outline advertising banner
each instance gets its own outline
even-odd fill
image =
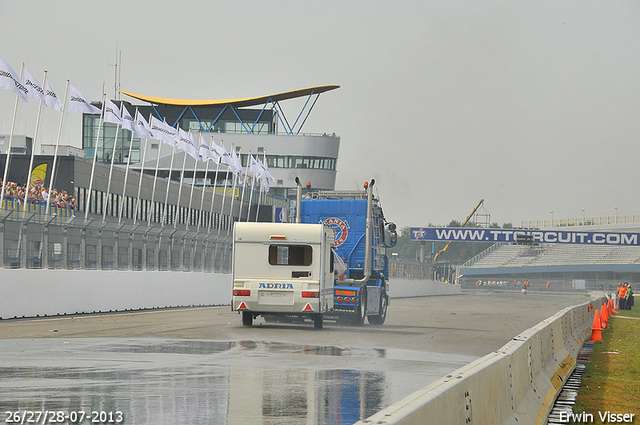
[[[634,233],[603,231],[559,230],[540,230],[476,228],[445,228],[426,227],[422,228],[410,228],[410,241],[453,241],[476,242],[499,242],[514,243],[523,237],[530,236],[532,243],[552,243],[606,245],[635,246],[640,246],[640,233]]]

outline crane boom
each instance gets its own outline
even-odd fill
[[[464,227],[469,221],[484,202],[484,199],[481,199],[480,201],[464,221],[460,227]],[[452,241],[449,241],[434,257],[433,262],[437,261],[437,258],[447,250]]]

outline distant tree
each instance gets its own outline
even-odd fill
[[[462,264],[491,246],[494,242],[452,242],[447,251],[438,257],[438,261],[448,261],[454,264]],[[397,253],[397,258],[402,260],[417,261],[419,258],[420,249],[422,242],[410,240],[410,227],[404,227],[398,231],[398,240],[396,246],[387,250],[388,256],[392,253]],[[443,249],[447,242],[436,242],[424,241],[425,260],[428,261],[436,253]],[[461,227],[461,222],[452,219],[446,227]],[[512,223],[504,223],[502,228],[508,229],[513,228]],[[465,227],[479,227],[476,223],[469,222]],[[497,223],[492,223],[489,228],[500,228],[502,227]],[[428,227],[443,227],[429,223]]]

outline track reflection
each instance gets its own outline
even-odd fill
[[[0,370],[0,395],[2,414],[12,411],[121,411],[126,424],[327,424],[337,425],[350,424],[367,417],[443,375],[475,359],[471,356],[442,355],[405,350],[365,349],[349,347],[316,346],[248,341],[209,341],[113,338],[109,339],[34,339],[0,340],[0,350],[3,354]]]

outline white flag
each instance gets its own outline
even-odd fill
[[[11,67],[7,63],[0,59],[0,88],[3,88],[12,91],[26,101],[29,94],[29,90],[24,83]]]
[[[24,83],[28,90],[28,94],[27,96],[35,99],[39,99],[44,102],[45,97],[43,89],[34,77],[30,74],[26,68],[24,68]]]
[[[254,173],[257,177],[262,177],[264,169],[263,168],[259,163],[253,156],[254,155],[250,155],[250,162],[249,171]]]
[[[217,152],[211,149],[206,142],[204,138],[201,133],[199,152],[200,156],[202,157],[203,161],[213,161],[217,163],[219,161],[220,157]],[[215,142],[212,143],[215,145]]]
[[[69,98],[68,109],[69,111],[85,113],[90,114],[101,114],[101,110],[98,108],[90,104],[82,93],[81,93],[76,89],[73,86],[69,85]]]
[[[134,119],[130,114],[126,108],[126,107],[123,103],[122,105],[122,109],[121,113],[122,117],[122,128],[133,132],[137,132],[135,130],[136,124]]]
[[[230,156],[229,155],[224,145],[217,145],[213,139],[212,137],[210,148],[216,152],[220,157],[226,156]]]
[[[43,100],[44,105],[50,108],[57,110],[61,112],[63,108],[63,104],[57,96],[52,87],[48,79],[45,83],[45,96]]]
[[[258,158],[258,161],[262,167],[264,171],[263,177],[264,176],[268,180],[275,183],[276,181],[275,177],[272,176],[269,171],[268,165],[266,163],[262,163]]]
[[[174,128],[152,116],[150,126],[153,134],[153,138],[164,142],[175,148],[176,144],[175,140],[176,140],[178,134],[178,130]]]
[[[136,125],[134,130],[140,137],[147,138],[154,138],[149,125],[143,116],[137,110]]]
[[[187,153],[197,161],[201,161],[198,153],[198,149],[195,145],[195,143],[190,133],[186,132],[179,127],[178,132],[177,148],[182,150]]]
[[[121,115],[119,109],[113,102],[108,99],[105,99],[104,114],[104,122],[108,122],[116,124],[122,124],[122,120]]]
[[[220,157],[220,162],[229,166],[232,170],[235,169],[235,164],[223,144],[217,145],[213,139],[211,141],[211,149],[217,153]]]
[[[243,182],[242,166],[240,159],[236,154],[235,149],[234,149],[231,156],[232,162],[233,165],[230,165],[232,169],[233,173],[238,175],[238,180],[239,182]]]
[[[269,179],[268,178],[264,178],[262,179],[261,180],[261,184],[260,191],[265,193],[269,191],[270,187]]]

